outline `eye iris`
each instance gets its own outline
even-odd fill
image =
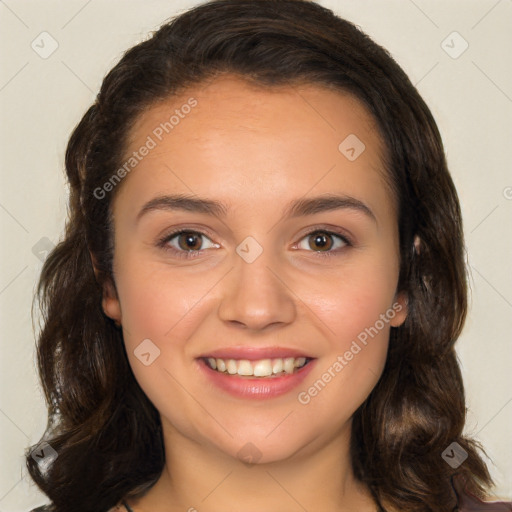
[[[320,249],[325,249],[325,248],[329,249],[332,245],[332,242],[325,241],[330,239],[330,235],[322,233],[314,235],[313,240],[314,240],[314,244],[320,247]],[[317,250],[319,249],[315,249],[313,250]]]
[[[179,245],[181,249],[188,250],[200,250],[201,242],[201,236],[193,233],[183,233],[179,235]],[[184,240],[184,244],[180,243]],[[194,245],[194,241],[196,242]]]

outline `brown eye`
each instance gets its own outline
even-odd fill
[[[339,234],[321,230],[317,230],[306,235],[301,241],[298,246],[298,248],[311,252],[324,253],[335,253],[337,249],[341,249],[346,246],[351,245],[349,241],[343,236]],[[306,240],[306,243],[302,242]]]
[[[331,235],[326,233],[318,232],[313,235],[309,235],[310,246],[313,250],[318,251],[329,250],[333,244]]]
[[[159,241],[158,246],[170,251],[179,256],[182,257],[194,256],[200,254],[204,250],[212,248],[218,248],[219,244],[214,244],[207,235],[199,231],[187,230],[181,230],[169,234]]]
[[[178,243],[179,248],[186,251],[191,250],[193,251],[200,250],[202,243],[201,239],[203,235],[193,232],[182,232],[177,235]]]

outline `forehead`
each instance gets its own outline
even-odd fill
[[[121,188],[128,188],[133,200],[134,194],[147,200],[155,193],[182,192],[214,197],[228,204],[235,204],[238,199],[255,210],[299,196],[337,191],[356,196],[365,194],[370,202],[392,202],[387,186],[381,157],[383,149],[375,121],[363,104],[352,95],[312,84],[274,87],[257,87],[237,77],[225,76],[191,88],[148,109],[137,121],[131,129],[126,157],[152,140],[151,149],[137,164]]]

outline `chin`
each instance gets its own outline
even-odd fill
[[[278,434],[272,434],[268,437],[264,434],[258,434],[252,435],[247,432],[241,436],[234,439],[230,439],[226,445],[218,446],[219,449],[229,456],[243,463],[249,467],[257,465],[277,463],[291,458],[309,444],[306,440],[292,439],[288,436],[285,437]],[[269,438],[275,435],[273,439]]]

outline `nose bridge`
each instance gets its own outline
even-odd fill
[[[279,258],[276,258],[271,248],[266,248],[253,237],[248,236],[237,246],[234,261],[234,268],[228,280],[219,310],[219,315],[222,320],[244,324],[247,328],[256,329],[261,329],[271,324],[292,322],[295,316],[295,306],[292,293],[285,283],[285,279],[279,275],[281,266]]]

